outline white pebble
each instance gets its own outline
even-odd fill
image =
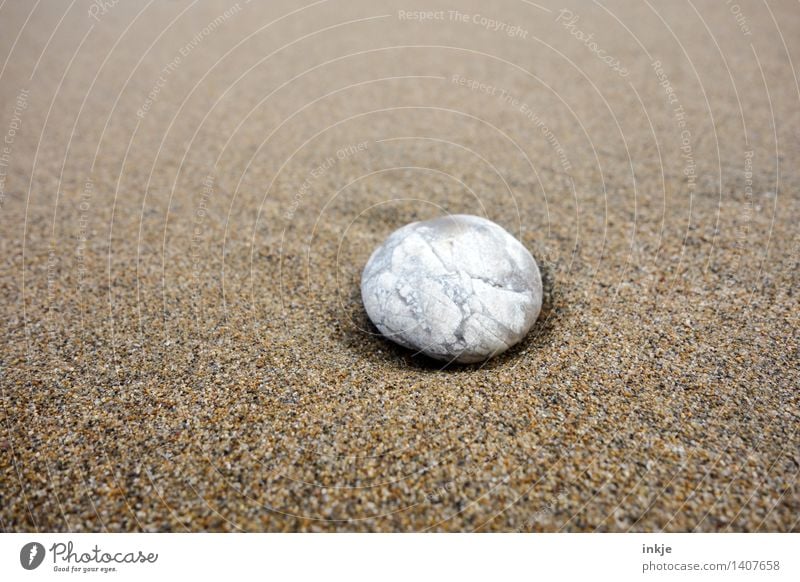
[[[440,360],[468,363],[480,362],[503,352],[520,341],[530,329],[540,313],[542,301],[542,282],[537,264],[525,247],[502,227],[486,219],[469,215],[452,215],[421,222],[411,223],[395,231],[371,256],[362,273],[361,286],[362,299],[368,316],[383,335],[399,344]]]

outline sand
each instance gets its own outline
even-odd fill
[[[1,246],[2,342],[0,360],[0,528],[13,531],[798,531],[800,515],[799,354],[800,148],[800,11],[796,2],[570,3],[437,4],[425,20],[413,14],[421,4],[323,1],[304,8],[298,3],[191,2],[95,4],[10,0],[0,7]],[[537,258],[546,285],[543,312],[526,341],[485,365],[444,368],[383,340],[368,323],[358,294],[359,274],[372,250],[398,226],[450,212],[484,215],[515,234]]]

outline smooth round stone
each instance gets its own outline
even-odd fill
[[[362,273],[361,286],[362,299],[368,316],[383,335],[399,344],[440,360],[473,363],[483,361],[503,352],[520,341],[530,329],[540,313],[542,301],[542,282],[537,264],[525,247],[502,227],[486,219],[469,215],[452,215],[406,225],[392,233],[384,243],[373,252]]]

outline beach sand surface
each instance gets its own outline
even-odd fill
[[[799,296],[800,214],[800,10],[796,1],[686,2],[440,2],[432,15],[414,15],[422,3],[361,1],[100,3],[11,0],[0,7],[0,149],[2,168],[0,219],[0,528],[11,531],[797,531],[800,512]],[[546,290],[541,316],[524,342],[484,365],[445,367],[386,341],[370,324],[359,298],[360,273],[370,254],[394,229],[451,212],[486,216],[517,236],[538,260]]]

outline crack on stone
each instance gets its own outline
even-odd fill
[[[452,359],[462,362],[476,362],[502,352],[517,343],[529,329],[540,292],[535,261],[531,257],[529,270],[523,254],[527,252],[521,244],[499,227],[477,217],[456,217],[469,227],[455,240],[448,231],[438,232],[426,223],[397,235],[398,231],[387,239],[385,246],[374,253],[365,271],[368,275],[362,282],[362,295],[370,297],[368,313],[383,333],[398,343],[439,359]],[[457,254],[448,257],[446,244],[459,245]],[[465,251],[469,253],[461,265],[457,260]],[[484,231],[474,237],[475,229]],[[473,224],[481,219],[487,224]],[[388,271],[393,277],[383,277]]]

